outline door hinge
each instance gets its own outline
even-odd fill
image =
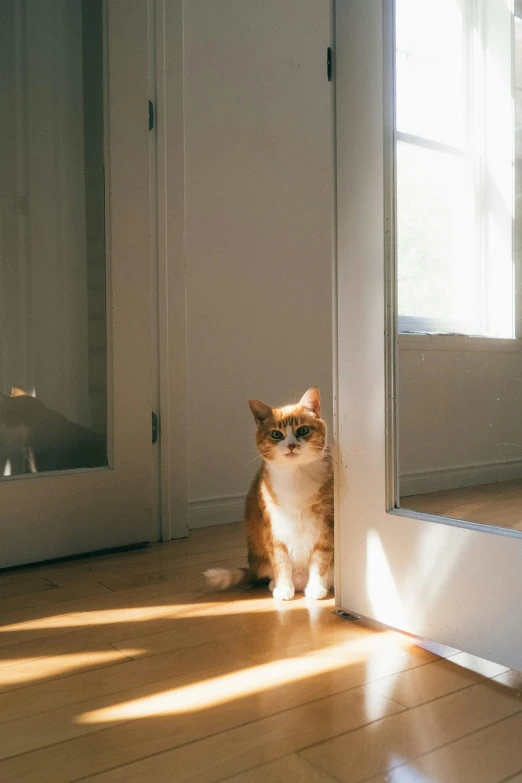
[[[332,81],[333,61],[332,47],[328,47],[327,50],[327,75],[328,81]]]
[[[154,127],[154,106],[151,100],[149,100],[148,103],[148,115],[149,127],[149,131],[153,129]]]
[[[158,438],[159,422],[158,415],[154,412],[152,412],[152,443],[154,444],[157,442]]]

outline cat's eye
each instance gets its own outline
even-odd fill
[[[302,426],[297,429],[296,433],[296,437],[300,438],[305,436],[309,434],[310,430],[311,429],[307,426]]]
[[[272,430],[270,433],[272,439],[277,440],[282,440],[284,437],[283,433],[277,430]]]

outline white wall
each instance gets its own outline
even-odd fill
[[[331,422],[332,376],[331,266],[333,197],[331,135],[331,88],[326,77],[326,49],[330,42],[330,0],[189,0],[184,4],[186,189],[187,374],[188,380],[188,459],[190,518],[192,526],[242,518],[242,499],[256,468],[255,427],[246,401],[253,396],[275,405],[295,401],[313,383],[321,387],[327,421]]]
[[[401,495],[411,494],[522,477],[522,350],[518,341],[442,336],[426,336],[416,335],[399,337],[399,451]]]

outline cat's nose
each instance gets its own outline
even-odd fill
[[[288,444],[288,448],[291,452],[292,451],[296,448],[296,444]]]

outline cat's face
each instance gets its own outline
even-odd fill
[[[320,391],[313,386],[305,394],[298,404],[286,406],[282,408],[273,408],[257,400],[250,400],[249,404],[258,427],[256,437],[257,446],[263,458],[282,467],[292,467],[308,464],[320,458],[326,446],[326,426],[320,415]]]

